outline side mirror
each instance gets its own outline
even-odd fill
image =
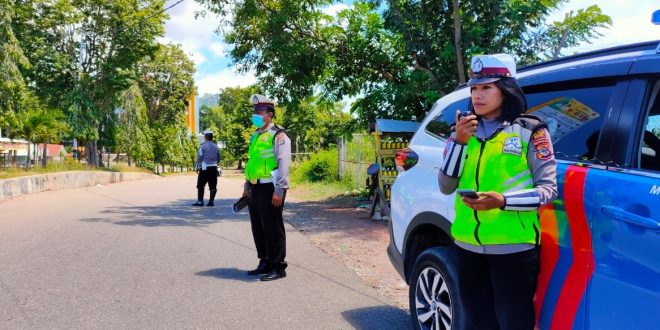
[[[656,25],[660,25],[660,10],[656,10],[652,15],[652,23]]]

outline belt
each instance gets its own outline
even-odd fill
[[[260,184],[271,183],[273,182],[272,178],[263,178],[265,179],[247,180],[252,184]]]

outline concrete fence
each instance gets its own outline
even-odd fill
[[[72,189],[93,186],[100,184],[107,184],[152,178],[156,178],[159,176],[148,173],[120,172],[85,171],[71,171],[67,172],[62,172],[45,174],[28,176],[0,180],[0,201],[27,194],[51,190]]]

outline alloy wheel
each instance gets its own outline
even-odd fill
[[[427,267],[418,275],[415,292],[415,305],[417,318],[420,329],[447,330],[451,329],[452,321],[452,301],[446,280],[438,270],[431,267]]]

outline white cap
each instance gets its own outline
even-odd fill
[[[274,107],[276,103],[270,99],[263,95],[259,94],[253,94],[251,97],[251,101],[253,106],[261,105]]]
[[[473,57],[471,63],[469,86],[494,82],[502,78],[507,77],[515,78],[516,74],[516,63],[512,56],[508,54],[493,54],[491,55],[478,55]]]

